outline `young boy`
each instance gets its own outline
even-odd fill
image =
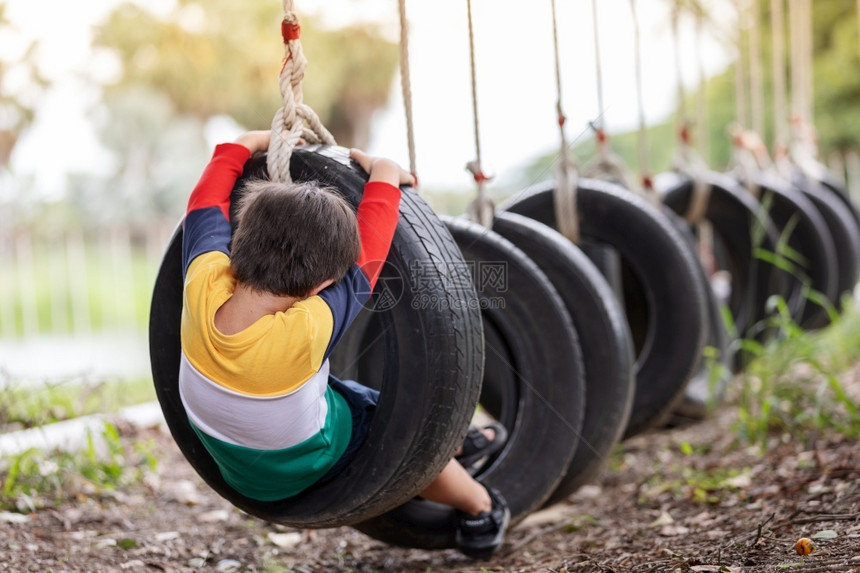
[[[240,136],[235,143],[219,145],[189,199],[183,234],[184,297],[181,325],[182,356],[179,379],[180,395],[192,426],[216,462],[227,484],[247,497],[265,501],[288,498],[316,483],[336,477],[364,440],[379,393],[352,381],[341,381],[330,375],[328,356],[368,298],[388,253],[397,223],[401,184],[415,185],[414,178],[390,160],[371,157],[356,149],[349,154],[370,176],[356,214],[338,194],[309,183],[287,185],[262,181],[251,183],[239,207],[238,224],[231,246],[230,193],[251,154],[268,149],[269,131],[253,131]],[[500,546],[511,514],[500,494],[476,481],[454,458],[420,495],[428,500],[452,506],[458,511],[457,547],[468,556],[485,559]]]

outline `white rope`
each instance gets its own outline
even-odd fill
[[[556,4],[555,0],[551,0],[552,11],[553,37],[557,94],[557,116],[560,135],[560,158],[558,167],[556,171],[556,186],[554,194],[554,209],[557,228],[564,236],[573,242],[578,242],[580,238],[577,203],[578,171],[576,163],[570,152],[567,142],[565,128],[566,118],[563,111],[562,102],[562,85]]]
[[[636,7],[636,0],[630,0],[630,6],[632,15],[634,46],[634,67],[638,114],[638,127],[637,142],[640,178],[642,187],[647,194],[657,200],[657,195],[653,191],[653,186],[651,182],[649,152],[647,138],[647,130],[644,101],[642,75],[641,44],[639,19]]]
[[[597,0],[592,0],[592,12],[593,22],[594,44],[597,94],[598,106],[597,124],[601,130],[606,130],[603,84],[602,64],[600,47],[599,24]]]
[[[737,34],[736,39],[737,45],[735,65],[735,121],[745,128],[748,126],[748,122],[746,102],[747,96],[745,88],[746,80],[746,74],[743,53],[744,35],[743,31],[745,24],[744,12],[741,0],[738,4],[737,15]]]
[[[470,54],[472,100],[476,154],[475,159],[466,164],[466,168],[472,174],[477,186],[477,195],[474,201],[469,205],[468,212],[470,219],[488,228],[492,226],[495,208],[494,204],[486,190],[486,184],[490,179],[484,175],[482,167],[478,109],[474,33],[471,0],[467,0],[467,8]]]
[[[680,40],[680,1],[675,1],[672,22],[677,89],[677,96],[679,100],[677,118],[679,138],[679,151],[675,158],[674,165],[675,170],[689,177],[694,182],[687,210],[684,216],[685,220],[692,225],[698,225],[702,223],[708,207],[711,191],[711,187],[706,178],[708,167],[703,158],[695,152],[691,143],[690,128],[690,123],[685,102],[686,98],[686,92],[684,88],[680,53],[681,49]],[[700,68],[700,91],[704,73]]]
[[[406,120],[407,134],[407,140],[410,171],[414,176],[417,172],[416,167],[416,158],[413,115],[413,108],[409,60],[409,25],[406,10],[406,0],[399,0],[400,32],[400,71],[402,95],[404,103]]]
[[[700,7],[696,13],[695,23],[696,35],[695,45],[697,76],[698,81],[696,130],[697,136],[696,140],[702,155],[705,158],[710,157],[710,144],[708,112],[708,94],[703,51],[704,21],[704,17]]]
[[[335,144],[334,138],[322,124],[314,111],[303,102],[302,82],[307,64],[299,37],[300,26],[293,5],[293,0],[283,0],[284,14],[282,25],[282,32],[285,48],[284,64],[279,76],[279,83],[283,101],[283,106],[277,110],[273,119],[267,158],[267,165],[271,181],[291,182],[289,168],[291,156],[294,148],[301,138],[308,143]]]
[[[803,29],[801,0],[790,0],[789,5],[790,33],[791,58],[792,112],[795,122],[808,120],[806,114],[807,104],[805,100],[806,91],[805,86],[805,59],[803,55],[805,36]]]
[[[784,30],[785,26],[784,11],[784,0],[771,0],[772,69],[774,126],[774,135],[773,154],[778,159],[784,155],[788,144],[787,111],[787,90],[785,74],[785,51]]]
[[[641,191],[640,187],[636,183],[627,166],[620,157],[613,153],[609,147],[606,126],[603,92],[603,82],[602,63],[600,53],[600,41],[598,9],[596,0],[592,0],[593,29],[595,52],[595,66],[597,78],[598,117],[589,124],[595,133],[597,145],[597,156],[583,167],[583,173],[585,177],[605,180],[617,183],[630,190]]]
[[[750,110],[751,128],[757,133],[764,137],[765,127],[765,117],[764,91],[760,42],[759,0],[752,0],[752,4],[747,7],[748,33],[749,43],[748,41],[750,92],[751,105]]]

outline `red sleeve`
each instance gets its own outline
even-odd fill
[[[213,156],[191,194],[189,198],[186,215],[192,211],[201,208],[215,206],[219,207],[224,214],[225,218],[229,219],[230,194],[237,180],[241,176],[244,165],[250,156],[249,150],[242,145],[231,143],[216,145]]]
[[[388,183],[380,181],[372,181],[365,185],[363,196],[357,210],[358,227],[362,245],[360,257],[357,263],[368,277],[372,290],[381,271],[382,265],[387,257],[397,224],[399,215],[399,206],[401,194],[400,189]]]

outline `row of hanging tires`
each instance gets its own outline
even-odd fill
[[[510,430],[508,444],[481,467],[476,477],[504,493],[515,523],[536,509],[561,501],[597,475],[616,443],[666,422],[671,417],[702,419],[711,401],[720,401],[733,374],[750,358],[739,351],[741,337],[764,341],[776,334],[769,318],[779,306],[804,328],[823,327],[860,275],[860,218],[846,193],[829,181],[759,179],[755,195],[729,175],[707,174],[710,194],[702,214],[709,237],[697,236],[704,227],[685,221],[697,185],[688,177],[670,173],[656,179],[662,201],[658,207],[617,184],[581,178],[576,196],[581,238],[576,245],[555,230],[554,183],[542,183],[517,195],[498,209],[491,230],[463,218],[438,217],[416,192],[404,190],[399,226],[371,305],[362,312],[332,357],[332,372],[382,390],[366,444],[339,478],[284,501],[265,503],[245,498],[229,488],[189,425],[178,394],[182,292],[180,227],[170,242],[155,285],[150,326],[150,352],[156,389],[170,430],[187,459],[209,485],[241,509],[264,519],[297,527],[351,526],[391,544],[430,549],[454,546],[452,509],[415,498],[452,457],[477,409],[501,422]],[[295,181],[316,180],[339,189],[355,205],[359,201],[365,177],[338,147],[307,146],[295,149],[290,170]],[[265,160],[250,161],[242,178],[264,175]],[[703,267],[697,248],[706,239],[714,259]],[[710,282],[717,269],[725,282],[718,297]]]

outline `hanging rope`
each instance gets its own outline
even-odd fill
[[[814,89],[813,68],[814,64],[813,57],[814,48],[813,43],[813,23],[812,0],[801,0],[802,15],[801,20],[804,40],[802,45],[803,47],[802,55],[803,59],[803,86],[805,91],[804,102],[806,106],[804,117],[811,127],[814,123]]]
[[[636,5],[636,0],[630,0],[630,6],[632,15],[634,46],[634,59],[635,81],[637,97],[638,117],[638,128],[637,141],[640,177],[642,189],[656,201],[656,195],[653,191],[653,183],[650,173],[650,163],[648,150],[647,133],[643,90],[642,73],[640,26]]]
[[[556,4],[555,0],[551,0],[557,98],[557,121],[560,133],[560,158],[556,173],[556,185],[554,196],[555,215],[557,228],[565,237],[574,242],[578,242],[580,238],[577,205],[578,171],[576,163],[570,152],[567,141],[565,127],[566,119],[562,105],[562,87]]]
[[[764,91],[760,43],[759,4],[759,0],[752,0],[752,4],[747,7],[749,67],[751,105],[750,110],[750,127],[761,136],[764,136],[765,129],[764,116]]]
[[[294,148],[301,138],[308,143],[335,144],[334,138],[322,124],[317,115],[309,106],[303,103],[302,82],[307,64],[300,39],[300,27],[297,16],[293,8],[293,0],[283,0],[284,16],[281,27],[285,50],[284,62],[279,77],[279,81],[283,102],[283,106],[277,110],[272,122],[271,136],[267,158],[267,165],[270,177],[273,181],[290,182],[291,178],[289,171],[290,160]]]
[[[813,128],[812,63],[813,56],[812,35],[812,20],[811,5],[808,0],[794,0],[789,3],[789,20],[791,55],[792,115],[792,142],[790,148],[791,159],[806,175],[812,175],[820,171],[820,166],[817,161],[817,144]]]
[[[737,47],[735,67],[735,84],[736,118],[735,123],[728,128],[732,143],[732,169],[739,180],[754,197],[758,198],[760,194],[760,189],[755,180],[755,175],[759,170],[755,150],[755,132],[748,131],[749,121],[747,103],[747,78],[744,66],[744,31],[748,29],[748,15],[747,4],[745,0],[738,0],[736,4],[737,12]]]
[[[486,184],[491,178],[485,175],[482,168],[481,151],[479,127],[476,74],[474,33],[471,0],[467,0],[468,27],[469,35],[471,78],[472,100],[476,154],[475,159],[466,164],[466,168],[472,175],[477,187],[477,195],[474,201],[469,205],[468,214],[472,220],[486,227],[491,228],[495,207],[486,190]]]
[[[594,37],[594,45],[597,94],[598,111],[597,120],[594,122],[601,131],[605,131],[606,127],[605,120],[605,112],[603,92],[602,63],[601,58],[599,28],[599,21],[597,4],[597,0],[592,0],[592,10]],[[598,143],[605,143],[605,139],[603,142],[598,141]]]
[[[708,170],[708,166],[699,154],[695,152],[692,143],[691,128],[686,105],[686,92],[683,82],[683,74],[680,55],[681,51],[680,38],[680,20],[681,8],[680,1],[675,1],[672,18],[672,33],[674,45],[674,53],[678,107],[677,119],[679,142],[679,150],[676,156],[674,166],[677,171],[689,177],[693,181],[693,186],[688,207],[684,217],[686,221],[692,225],[699,225],[703,222],[709,202],[711,191],[711,187],[705,176]],[[704,73],[700,68],[700,91],[702,87]]]
[[[784,9],[784,0],[771,0],[772,69],[774,125],[773,155],[778,162],[785,156],[788,144],[787,107],[787,90],[785,74]]]
[[[596,0],[592,0],[593,27],[595,50],[595,65],[597,76],[598,117],[588,125],[594,130],[597,147],[597,156],[583,168],[583,176],[612,181],[620,184],[629,190],[639,190],[639,186],[635,182],[626,165],[616,154],[612,153],[609,147],[606,129],[605,112],[603,95],[602,66],[600,51],[599,19]]]
[[[746,103],[747,97],[745,88],[746,82],[746,73],[743,61],[744,30],[745,22],[744,12],[741,1],[737,5],[737,24],[735,74],[735,103],[736,107],[735,120],[741,127],[745,128],[749,125],[748,120]]]
[[[410,172],[417,178],[415,143],[414,133],[412,96],[409,61],[409,26],[406,11],[406,0],[399,0],[400,32],[400,69],[402,96],[404,102],[407,131],[407,140]]]
[[[708,113],[708,94],[703,51],[702,46],[704,34],[704,16],[701,8],[696,9],[695,25],[696,35],[695,44],[696,62],[698,85],[698,92],[696,97],[697,109],[697,118],[696,122],[697,134],[697,142],[703,158],[710,158],[710,143]]]

